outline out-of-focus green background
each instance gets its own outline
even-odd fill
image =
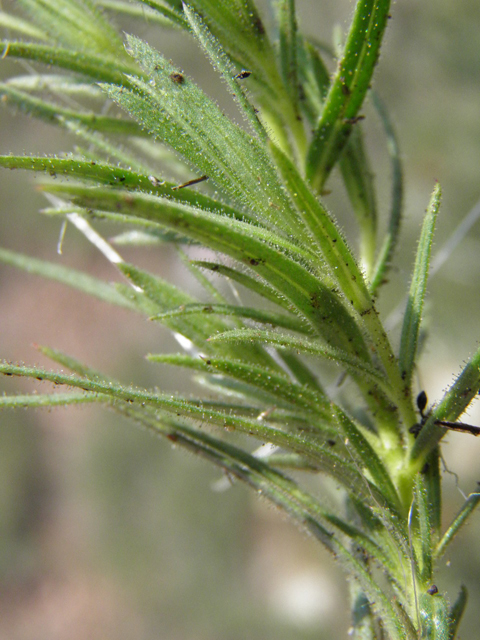
[[[100,409],[83,409],[0,414],[0,638],[20,640],[159,640],[324,639],[346,637],[350,622],[343,606],[346,589],[343,576],[320,547],[240,485],[223,492],[211,490],[221,477],[218,471]],[[399,136],[405,168],[406,204],[401,249],[379,305],[386,318],[404,297],[422,217],[435,180],[441,181],[444,195],[434,250],[438,252],[480,197],[480,3],[476,0],[401,0],[392,6],[392,18],[376,76],[376,87],[389,108]],[[31,344],[53,345],[124,381],[170,389],[184,389],[184,374],[144,363],[145,352],[177,349],[171,338],[156,325],[56,285],[0,265],[0,355],[14,360],[45,364]],[[480,224],[476,225],[430,282],[427,312],[429,336],[418,373],[419,383],[434,401],[478,343],[480,310],[479,281]],[[45,203],[31,175],[1,171],[0,245],[86,270],[107,279],[118,279],[113,269],[72,229],[68,230],[61,258],[55,254],[60,224],[36,213]],[[478,637],[480,584],[479,518],[477,514],[449,555],[436,584],[454,598],[461,583],[468,585],[471,598],[461,636]],[[137,32],[173,59],[227,110],[234,111],[224,90],[193,43],[138,22],[121,28]],[[0,152],[40,153],[69,149],[72,143],[54,129],[1,110]],[[334,27],[345,33],[354,7],[354,0],[298,0],[300,21],[306,31],[330,43]],[[460,487],[468,494],[480,479],[480,442],[466,435],[453,434],[445,450],[446,464],[460,475]],[[368,106],[365,125],[381,193],[379,208],[384,215],[390,205],[382,128]],[[123,256],[173,279],[185,276],[169,249],[123,250]],[[344,223],[347,235],[355,243],[356,232],[337,176],[332,177],[327,203]],[[463,501],[452,476],[446,474],[446,514],[450,519]],[[1,388],[12,393],[32,386],[8,379]],[[0,67],[3,78],[13,71],[13,63],[5,59]],[[478,410],[471,409],[470,420],[479,420]]]

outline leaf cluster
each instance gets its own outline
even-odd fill
[[[147,355],[151,362],[190,369],[204,390],[196,397],[175,396],[120,383],[47,346],[40,349],[71,375],[1,362],[0,373],[33,378],[74,389],[64,393],[0,397],[0,407],[45,406],[98,402],[203,457],[254,488],[285,511],[328,548],[354,580],[370,605],[362,623],[373,638],[454,637],[465,602],[464,593],[449,611],[444,598],[427,594],[434,576],[435,562],[478,502],[479,494],[473,494],[442,536],[439,445],[442,434],[434,419],[456,420],[480,390],[479,352],[471,359],[416,436],[410,430],[417,422],[413,383],[434,227],[440,203],[440,186],[434,188],[421,231],[398,351],[393,347],[376,310],[376,298],[390,266],[399,235],[402,201],[402,175],[396,138],[382,102],[372,94],[392,163],[392,201],[385,237],[378,237],[375,185],[362,130],[363,111],[391,9],[389,0],[358,0],[348,35],[333,74],[329,54],[299,30],[293,0],[271,0],[274,24],[268,26],[252,0],[124,1],[118,0],[20,0],[18,14],[0,13],[0,21],[10,35],[3,43],[3,57],[34,63],[39,73],[12,77],[0,85],[3,103],[77,135],[78,147],[63,157],[1,156],[0,166],[46,174],[41,187],[51,205],[42,213],[71,221],[111,260],[128,283],[110,284],[70,269],[1,249],[2,262],[56,280],[158,322],[177,335],[184,353]],[[245,122],[240,126],[228,118],[187,73],[136,36],[118,34],[108,15],[150,20],[196,41],[223,80]],[[153,245],[170,243],[198,283],[198,297],[124,260],[95,228],[104,221],[123,226],[117,244]],[[321,199],[329,176],[337,165],[349,197],[360,237],[358,257]],[[335,512],[294,478],[299,471],[321,473],[333,478],[344,491],[345,507]],[[222,431],[246,434],[253,441],[275,445],[269,458],[260,459],[252,446],[241,446]],[[191,244],[208,248],[211,260],[193,261],[187,257]],[[227,296],[225,280],[238,287],[249,306]],[[339,391],[332,382],[332,369],[345,382]]]

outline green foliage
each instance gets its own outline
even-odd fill
[[[440,202],[440,187],[435,186],[420,236],[397,354],[376,310],[376,300],[398,240],[402,201],[402,175],[396,138],[383,104],[373,97],[385,131],[393,168],[392,205],[385,237],[378,237],[376,196],[370,160],[364,143],[360,109],[367,98],[390,10],[389,0],[358,0],[349,33],[332,79],[323,51],[299,32],[293,0],[271,0],[275,26],[270,34],[252,0],[206,0],[151,2],[21,0],[18,16],[0,13],[0,23],[26,40],[3,41],[3,57],[50,66],[32,78],[13,77],[0,85],[4,103],[77,135],[80,148],[65,157],[0,156],[0,166],[46,174],[41,187],[51,205],[43,212],[73,221],[130,282],[112,285],[79,272],[1,249],[0,261],[61,282],[102,300],[133,310],[166,326],[192,348],[188,354],[149,354],[151,362],[190,369],[217,399],[181,397],[120,383],[51,348],[42,348],[45,355],[71,371],[72,375],[2,362],[1,374],[33,378],[74,389],[63,393],[2,396],[0,407],[49,406],[98,402],[201,456],[260,491],[330,550],[350,577],[355,638],[455,638],[466,601],[465,590],[449,612],[446,598],[431,591],[438,559],[480,500],[480,494],[471,494],[444,535],[441,531],[439,444],[444,432],[434,420],[456,420],[480,390],[480,351],[469,361],[433,412],[424,417],[419,435],[411,429],[417,422],[413,383],[435,222]],[[103,12],[142,18],[146,9],[155,23],[195,38],[230,91],[245,122],[245,128],[231,121],[187,74],[138,37],[117,33]],[[106,220],[128,230],[117,238],[126,244],[170,243],[188,263],[180,246],[199,245],[215,253],[215,259],[188,262],[200,292],[196,298],[158,276],[124,262],[91,226]],[[359,259],[321,198],[325,183],[337,164],[354,211],[360,235]],[[346,507],[335,512],[289,475],[289,471],[321,472],[334,479],[343,489]],[[268,458],[260,461],[241,440],[231,442],[219,432],[225,429],[280,448]],[[253,294],[251,306],[232,303],[220,284],[225,279]],[[345,378],[345,392],[328,393],[333,363]],[[58,97],[61,91],[76,96],[76,109],[64,107]],[[119,114],[108,116],[101,111],[107,98],[118,106]],[[179,184],[165,178],[173,169],[185,179]],[[215,428],[208,434],[199,427],[205,422]],[[378,566],[386,580],[378,580]],[[54,182],[49,177],[69,178]]]

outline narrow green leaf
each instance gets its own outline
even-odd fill
[[[449,622],[447,603],[445,597],[440,595],[431,595],[427,593],[423,593],[420,597],[419,602],[421,625],[422,623],[421,636],[422,640],[448,640]]]
[[[409,389],[415,363],[423,306],[427,283],[431,249],[437,214],[440,206],[441,194],[441,187],[437,184],[432,194],[428,209],[423,223],[422,230],[417,250],[415,265],[402,329],[399,357],[399,365],[402,378]]]
[[[367,279],[371,276],[374,266],[376,244],[377,210],[373,174],[363,140],[362,128],[358,124],[354,129],[340,159],[339,165],[344,183],[360,229],[360,252],[361,260]]]
[[[326,395],[318,377],[301,359],[297,354],[281,351],[279,356],[283,361],[296,380],[301,384],[305,385],[319,393]]]
[[[317,199],[300,175],[294,164],[290,161],[274,143],[270,143],[269,148],[286,186],[296,207],[316,241],[322,252],[323,256],[330,268],[330,272],[338,283],[346,297],[360,314],[364,314],[373,305],[365,285],[363,276],[345,240],[339,231],[337,223]]]
[[[89,0],[57,0],[53,3],[48,0],[19,0],[21,4],[33,18],[36,24],[40,25],[53,41],[70,49],[110,56],[120,60],[126,58],[122,41],[111,23],[105,19],[95,4]]]
[[[152,182],[151,175],[152,172],[150,168],[143,160],[139,160],[138,155],[133,153],[129,150],[126,142],[122,141],[123,144],[115,144],[109,140],[106,136],[99,132],[86,127],[74,120],[68,120],[61,118],[60,123],[70,132],[82,141],[82,146],[77,145],[76,149],[75,158],[92,162],[96,164],[102,156],[107,158],[107,162],[112,166],[116,159],[116,166],[123,166],[129,169],[150,177],[149,182]]]
[[[298,61],[298,46],[297,25],[295,5],[295,0],[277,0],[276,5],[276,12],[278,21],[280,64],[283,79],[291,97],[294,106],[298,109],[299,94]]]
[[[154,187],[146,176],[130,170],[100,161],[87,161],[76,158],[63,158],[43,156],[0,156],[0,166],[10,169],[19,169],[38,172],[43,172],[54,178],[61,176],[80,179],[100,184],[106,184],[110,186],[121,186],[131,189],[135,188],[145,190],[157,191],[158,187]]]
[[[480,493],[471,493],[468,497],[457,515],[449,526],[436,548],[434,553],[437,560],[443,555],[447,547],[454,538],[462,526],[465,524],[469,517],[473,512],[475,508],[480,502]]]
[[[440,464],[440,454],[439,447],[435,447],[427,457],[422,473],[427,494],[427,503],[429,506],[429,515],[431,523],[431,533],[432,545],[437,544],[440,536],[442,508],[442,498]]]
[[[305,410],[322,415],[325,421],[330,419],[331,412],[329,403],[324,397],[317,394],[310,389],[294,383],[290,380],[288,376],[272,369],[229,359],[214,357],[201,357],[193,358],[189,356],[165,354],[148,354],[148,359],[154,362],[179,366],[185,366],[200,371],[223,374],[254,386],[268,393],[282,404],[287,403],[299,410]]]
[[[145,135],[144,137],[138,137],[130,139],[130,143],[135,150],[150,159],[151,163],[156,167],[164,167],[170,174],[178,177],[182,182],[186,181],[188,177],[192,177],[192,171],[189,163],[184,162],[176,152],[166,145],[162,144],[155,140],[150,136]],[[218,194],[219,200],[222,194]]]
[[[143,22],[152,23],[164,28],[187,28],[187,23],[180,13],[167,8],[155,2],[149,3],[154,6],[149,6],[133,5],[127,2],[123,2],[120,0],[97,0],[97,4],[107,10],[133,18],[138,18]]]
[[[360,463],[363,466],[362,473],[366,470],[368,476],[388,503],[395,508],[400,507],[400,501],[398,495],[391,478],[385,466],[379,457],[376,451],[362,432],[360,427],[343,412],[338,408],[335,409],[337,421],[340,426],[344,436],[348,441],[350,450],[357,456]]]
[[[140,136],[144,134],[140,126],[135,121],[107,116],[91,112],[75,111],[43,99],[32,96],[5,83],[0,83],[0,95],[7,105],[15,107],[27,114],[45,121],[50,124],[61,125],[63,120],[76,122],[93,130],[124,135]]]
[[[206,276],[201,269],[197,267],[185,252],[177,245],[177,252],[184,265],[197,281],[202,288],[213,301],[218,304],[227,304],[228,300],[210,280]],[[242,325],[241,320],[236,325],[241,326]]]
[[[35,73],[10,77],[5,84],[10,88],[16,89],[20,91],[31,92],[48,92],[54,95],[62,94],[73,95],[90,99],[97,99],[99,102],[104,100],[104,95],[100,88],[84,79],[73,74],[63,73]]]
[[[299,35],[298,39],[299,45],[298,49],[299,61],[298,70],[303,96],[301,95],[300,105],[308,120],[311,126],[315,126],[322,110],[330,82],[330,75],[325,65],[313,45],[305,39],[302,39]]]
[[[225,332],[211,337],[210,342],[219,341],[240,342],[244,343],[253,342],[261,342],[277,348],[287,349],[297,352],[319,356],[337,363],[351,372],[362,374],[384,390],[390,396],[393,392],[383,374],[363,361],[348,353],[311,339],[283,334],[278,332],[255,329],[242,329]]]
[[[9,156],[0,156],[0,166],[6,168],[28,170],[42,172],[55,178],[60,175],[70,178],[75,178],[105,185],[141,191],[166,197],[170,200],[190,205],[197,208],[241,220],[249,220],[248,215],[216,199],[189,188],[175,189],[176,183],[160,180],[154,176],[148,176],[139,172],[100,161],[88,161],[76,158],[63,158],[39,156]]]
[[[307,472],[318,472],[320,469],[297,454],[281,454],[273,453],[268,456],[267,461],[270,466],[277,469],[293,470]]]
[[[130,63],[111,59],[104,55],[75,51],[55,46],[40,44],[6,41],[2,41],[5,48],[4,57],[15,58],[37,62],[48,65],[53,65],[82,75],[90,78],[95,82],[102,82],[130,86],[126,75],[131,74],[135,75],[139,73],[138,67]]]
[[[224,398],[229,398],[231,402],[221,401],[202,401],[203,406],[207,409],[209,408],[232,412],[230,404],[234,404],[234,409],[235,414],[262,420],[265,415],[268,423],[275,424],[288,432],[300,434],[304,438],[307,434],[319,444],[325,445],[327,434],[333,439],[335,434],[330,423],[322,421],[321,425],[317,422],[313,425],[302,412],[293,410],[289,404],[274,400],[269,393],[251,385],[223,375],[215,375],[213,371],[211,374],[199,374],[194,377],[195,382],[200,385],[211,394]]]
[[[170,9],[163,4],[154,0],[138,0],[143,4],[147,6],[157,13],[163,18],[167,19],[179,27],[185,30],[188,30],[188,22],[183,16],[180,10],[178,10],[174,7]],[[182,9],[181,8],[181,2],[178,3],[178,9]]]
[[[0,11],[0,26],[11,31],[17,32],[29,38],[32,38],[40,40],[46,40],[47,38],[45,32],[40,29],[38,25],[34,25],[27,21],[3,11]]]
[[[105,403],[109,401],[107,396],[100,394],[77,392],[66,392],[62,393],[48,394],[4,395],[0,395],[0,409],[39,408],[48,408],[93,403],[98,402]]]
[[[105,381],[107,378],[103,373],[85,365],[75,358],[59,350],[47,346],[35,345],[38,351],[55,362],[67,368],[71,371],[87,378],[101,380]]]
[[[115,287],[98,279],[78,271],[53,263],[29,257],[19,253],[0,248],[0,261],[33,274],[62,283],[108,303],[134,310],[137,308],[117,291]]]
[[[213,36],[200,16],[193,11],[186,5],[184,5],[184,12],[194,33],[208,56],[215,69],[219,72],[229,88],[231,94],[235,99],[241,110],[242,114],[249,123],[253,132],[257,134],[259,138],[265,140],[268,135],[259,120],[255,109],[249,101],[247,96],[236,76],[233,64],[228,58],[220,44]]]
[[[449,628],[448,640],[455,640],[457,637],[457,632],[467,603],[468,595],[466,587],[462,585],[457,599],[451,607],[449,611],[449,617],[450,621]]]
[[[172,232],[159,229],[152,229],[143,231],[137,230],[133,230],[118,234],[109,238],[109,242],[118,246],[131,246],[138,247],[157,246],[169,243],[174,243],[177,247],[181,244],[194,244],[188,239]]]
[[[265,282],[251,276],[246,273],[220,263],[207,261],[196,261],[192,262],[199,267],[226,277],[238,283],[256,293],[260,296],[285,308],[291,312],[292,306],[288,304],[282,296],[273,288]]]
[[[193,314],[212,314],[236,317],[253,320],[260,323],[279,327],[299,332],[303,334],[310,333],[309,328],[303,323],[293,316],[291,317],[250,307],[224,304],[215,304],[193,303],[169,311],[150,318],[153,320],[163,320],[168,318]]]
[[[405,586],[405,575],[406,567],[410,568],[411,560],[411,554],[407,543],[408,536],[404,519],[398,511],[385,507],[385,497],[380,494],[373,507],[369,507],[362,500],[358,500],[355,496],[349,496],[348,500],[355,510],[355,516],[359,517],[363,528],[379,545],[388,559],[385,563],[385,567],[388,571],[393,586],[398,595],[404,594]]]
[[[160,224],[128,216],[104,212],[86,212],[84,208],[66,204],[65,206],[47,207],[41,210],[41,213],[48,216],[63,217],[68,216],[73,213],[81,217],[87,218],[89,214],[93,221],[109,221],[118,224],[141,227],[141,231],[132,230],[132,233],[148,233],[151,237],[151,241],[156,240],[165,242],[167,241],[176,244],[187,244],[191,245],[198,244],[186,237],[169,230],[165,230]],[[113,243],[116,237],[114,235],[110,242]],[[154,311],[149,314],[154,314]]]
[[[392,167],[392,197],[388,227],[384,241],[378,255],[373,275],[371,279],[370,290],[373,295],[380,286],[384,282],[386,273],[390,266],[399,237],[400,226],[403,206],[403,175],[400,150],[394,128],[387,111],[383,103],[375,92],[372,92],[373,103],[379,115],[384,128],[387,140],[387,149],[389,154]]]
[[[447,420],[454,421],[458,419],[477,395],[480,389],[480,349],[478,349],[449,388],[440,402],[434,408],[429,418],[421,430],[415,441],[410,456],[419,471],[422,467],[429,452],[434,449],[447,430],[435,425],[435,420]],[[411,426],[415,423],[413,419]]]
[[[307,176],[316,190],[320,192],[333,167],[337,161],[350,135],[354,120],[357,116],[368,90],[379,53],[388,18],[390,6],[390,0],[359,0],[356,4],[355,12],[342,57],[331,85],[309,149],[307,163]]]
[[[415,502],[418,519],[418,536],[417,541],[419,549],[417,556],[420,560],[420,579],[422,584],[428,584],[432,579],[433,572],[432,549],[431,521],[430,517],[431,507],[428,501],[428,496],[424,479],[422,474],[416,474],[415,479]]]

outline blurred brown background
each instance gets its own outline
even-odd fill
[[[0,640],[111,640],[221,640],[262,639],[303,640],[345,637],[350,623],[343,606],[346,589],[343,576],[321,548],[238,484],[223,493],[211,491],[219,472],[99,408],[6,413],[0,415]],[[436,178],[441,182],[444,195],[434,249],[437,253],[480,198],[480,5],[477,0],[401,0],[392,7],[393,16],[376,76],[376,87],[388,106],[397,129],[405,165],[406,205],[401,247],[389,284],[381,294],[380,308],[387,317],[406,292],[422,217]],[[127,312],[110,308],[73,291],[0,265],[0,355],[13,360],[48,365],[36,352],[31,343],[52,345],[126,382],[183,390],[184,374],[145,363],[144,353],[177,349],[164,330]],[[480,308],[479,255],[480,224],[476,225],[430,282],[427,311],[428,333],[418,381],[434,401],[478,344]],[[68,229],[62,257],[55,255],[60,223],[37,214],[45,204],[31,175],[1,171],[0,245],[85,270],[108,280],[118,279],[114,270],[73,228]],[[479,514],[453,547],[437,584],[454,598],[462,582],[469,587],[470,601],[461,635],[465,638],[478,636],[480,584]],[[232,109],[227,95],[192,42],[158,32],[139,22],[121,28],[133,30],[170,56],[227,109]],[[1,110],[1,152],[47,153],[70,148],[73,143],[54,129]],[[330,43],[335,24],[345,32],[353,10],[354,0],[298,0],[301,24],[310,33]],[[460,474],[460,487],[468,494],[480,479],[480,443],[466,435],[453,434],[445,451],[448,466]],[[380,213],[388,212],[389,192],[382,129],[369,107],[365,124],[380,189]],[[122,255],[167,277],[187,277],[168,249],[122,250]],[[345,222],[346,234],[355,241],[345,196],[335,175],[326,204]],[[446,475],[447,516],[452,518],[462,501],[452,476]],[[32,388],[15,380],[1,380],[2,389],[9,392]],[[15,72],[7,59],[0,67],[2,77]],[[478,409],[469,411],[471,421],[480,420]]]

